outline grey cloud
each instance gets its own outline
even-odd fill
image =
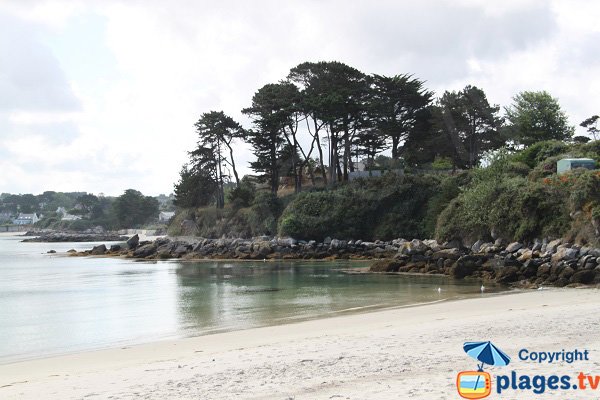
[[[556,30],[556,21],[549,5],[542,6],[532,5],[497,16],[487,15],[480,7],[451,5],[446,2],[423,2],[412,4],[406,4],[402,2],[390,2],[370,8],[358,10],[356,15],[347,16],[342,32],[350,33],[350,37],[345,40],[355,49],[362,49],[361,53],[364,60],[372,60],[381,65],[381,60],[388,60],[388,65],[398,64],[410,67],[411,71],[397,71],[414,73],[418,76],[423,76],[436,84],[465,76],[468,72],[466,60],[471,57],[492,61],[501,59],[516,51],[525,50],[551,37]]]
[[[3,56],[0,62],[0,111],[74,111],[80,109],[80,103],[72,91],[58,61],[51,52],[37,37],[39,33],[36,26],[27,24],[11,16],[0,14],[0,52]]]

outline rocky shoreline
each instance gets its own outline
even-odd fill
[[[300,241],[290,238],[279,238],[259,237],[251,239],[195,239],[160,238],[153,241],[140,241],[137,234],[121,245],[112,245],[109,249],[104,245],[96,246],[92,249],[71,255],[78,256],[95,255],[114,256],[150,260],[175,259],[193,260],[197,259],[282,260],[307,260],[332,259],[376,260],[368,270],[373,273],[418,273],[447,275],[458,279],[473,278],[483,281],[522,287],[585,285],[600,283],[600,248],[595,248],[570,244],[560,239],[549,241],[537,241],[529,246],[516,242],[507,244],[498,239],[495,243],[478,241],[469,248],[464,247],[457,243],[449,242],[441,244],[434,240],[412,240],[398,239],[391,241],[348,241],[326,238],[323,242],[309,241]]]
[[[123,241],[128,240],[128,236],[123,236],[111,233],[76,233],[54,232],[40,233],[32,232],[28,232],[22,236],[34,236],[30,238],[22,240],[22,242],[91,242],[114,241]]]

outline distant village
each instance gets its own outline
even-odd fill
[[[117,197],[109,197],[102,194],[96,195],[83,192],[45,192],[41,195],[1,193],[0,198],[0,231],[17,231],[34,228],[58,228],[81,230],[100,226],[103,230],[120,226],[117,214],[114,209]],[[173,196],[162,194],[154,197],[156,208],[147,222],[166,225],[175,214],[175,209],[173,205]]]

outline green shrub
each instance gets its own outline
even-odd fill
[[[513,157],[514,161],[521,162],[532,168],[536,167],[541,162],[551,157],[563,154],[569,151],[570,147],[568,144],[560,141],[543,141],[534,144],[519,152]]]
[[[426,213],[428,200],[436,191],[440,183],[439,176],[412,176],[404,178],[392,173],[377,178],[361,179],[327,190],[302,193],[292,200],[281,216],[278,233],[302,239],[310,239],[321,240],[327,236],[344,239],[385,240],[400,237],[423,237],[425,232],[423,221]]]
[[[478,239],[489,239],[492,231],[497,235],[506,239],[530,241],[540,237],[559,237],[567,231],[570,223],[569,211],[564,198],[564,193],[556,188],[547,186],[542,183],[532,183],[521,177],[514,177],[495,181],[485,181],[479,182],[465,191],[444,210],[439,217],[435,236],[440,240],[460,239],[467,243],[471,243]]]
[[[453,168],[453,163],[451,158],[447,157],[439,157],[437,155],[431,165],[431,168],[435,170],[448,170]]]
[[[277,233],[277,224],[283,210],[283,202],[274,193],[262,191],[257,193],[252,204],[248,217],[248,221],[251,230],[254,235],[260,235],[264,234],[269,235],[273,235]]]
[[[228,192],[227,196],[233,207],[237,209],[251,206],[254,200],[256,192],[255,186],[250,181],[247,177],[243,177],[240,182],[240,185]]]

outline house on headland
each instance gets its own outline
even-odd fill
[[[58,207],[56,211],[56,213],[60,216],[62,221],[73,221],[82,219],[82,217],[81,216],[69,214],[64,207]]]
[[[39,221],[37,214],[33,213],[32,214],[28,214],[20,213],[18,217],[14,220],[13,219],[13,224],[18,225],[32,225]]]

